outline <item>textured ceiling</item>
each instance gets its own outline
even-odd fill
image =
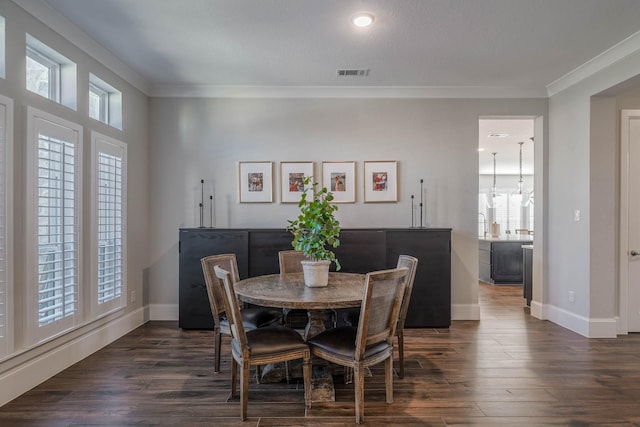
[[[538,91],[597,55],[640,30],[640,0],[235,0],[44,0],[154,85],[279,86],[410,86],[523,88]],[[348,19],[359,10],[375,14],[375,23],[367,29],[355,28]],[[371,70],[367,77],[336,77],[338,68],[366,68]]]
[[[519,156],[520,146],[517,142],[524,142],[522,149],[523,171],[525,175],[534,173],[534,142],[530,138],[534,136],[534,119],[488,120],[479,120],[479,148],[483,151],[479,151],[479,174],[493,174],[493,152],[496,152],[496,173],[519,175]],[[502,137],[490,136],[495,134],[502,134]]]
[[[640,0],[256,0],[40,0],[56,10],[144,78],[154,95],[169,87],[179,91],[202,86],[239,90],[246,87],[277,88],[274,93],[290,88],[333,90],[399,88],[409,92],[423,88],[453,90],[465,97],[473,97],[473,88],[482,88],[483,94],[504,94],[511,90],[530,96],[547,96],[547,86],[640,30]],[[518,140],[525,140],[524,173],[532,172],[533,152],[531,121],[481,121],[479,145],[487,149],[479,154],[481,173],[491,173],[493,168],[491,152],[498,151],[498,173],[518,173]],[[350,16],[365,10],[375,16],[375,23],[367,29],[356,28],[350,22]],[[337,77],[336,69],[370,69],[367,77]],[[510,133],[508,139],[487,138],[488,133]]]

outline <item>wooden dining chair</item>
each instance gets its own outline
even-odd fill
[[[280,273],[281,275],[286,274],[303,273],[301,262],[303,260],[308,259],[302,251],[289,250],[278,251]],[[284,324],[291,327],[298,325],[298,327],[304,327],[308,321],[307,310],[301,309],[283,309],[283,316]]]
[[[301,261],[310,259],[302,251],[290,250],[284,250],[278,252],[279,259],[280,275],[284,274],[303,273]],[[284,323],[289,326],[292,326],[296,324],[296,320],[300,320],[305,326],[307,322],[307,310],[299,309],[283,309],[284,319]],[[326,315],[330,316],[332,324],[335,328],[337,321],[337,312],[334,310],[327,310]]]
[[[303,273],[301,261],[310,259],[301,251],[293,250],[284,250],[278,252],[280,273],[282,274],[297,273]]]
[[[397,268],[406,267],[409,271],[403,299],[401,304],[400,313],[396,330],[396,335],[398,339],[399,367],[399,378],[403,379],[405,374],[404,363],[404,329],[414,282],[418,263],[418,259],[412,256],[406,255],[400,255],[397,264]],[[360,315],[360,309],[349,309],[343,314],[343,319],[347,325],[356,326]]]
[[[368,273],[365,280],[363,300],[357,327],[345,326],[326,330],[308,340],[312,355],[343,366],[348,369],[353,369],[354,375],[355,403],[355,417],[358,424],[364,421],[364,369],[385,361],[386,403],[393,403],[393,340],[409,271],[406,267],[395,269]]]
[[[238,268],[235,254],[220,254],[206,257],[201,259],[201,263],[204,275],[206,287],[214,323],[214,372],[218,373],[220,370],[220,358],[221,334],[231,335],[228,319],[227,319],[223,293],[221,284],[215,273],[214,268],[217,265],[229,271],[232,283],[234,283],[239,280]],[[241,310],[241,315],[245,329],[249,330],[269,326],[282,320],[282,313],[277,310],[269,309],[259,307],[257,308],[246,308]]]
[[[406,285],[400,309],[398,324],[396,328],[396,335],[398,339],[399,367],[399,378],[403,379],[405,374],[404,365],[404,329],[414,282],[418,263],[418,259],[412,256],[406,255],[400,255],[398,260],[397,267],[400,268],[406,267],[409,271],[407,277]]]
[[[240,365],[240,384],[241,420],[246,420],[247,416],[249,377],[250,367],[299,359],[303,359],[303,376],[306,407],[310,406],[311,358],[310,349],[303,339],[295,330],[281,326],[275,326],[267,328],[260,328],[246,331],[244,327],[241,313],[236,302],[236,297],[230,272],[216,265],[214,269],[217,277],[222,283],[230,328],[232,336],[232,397],[236,397],[237,370]]]

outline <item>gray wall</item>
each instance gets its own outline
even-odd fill
[[[150,102],[151,234],[150,300],[152,317],[162,309],[175,310],[178,297],[178,228],[199,226],[200,179],[206,179],[205,199],[210,193],[215,195],[215,227],[282,227],[298,213],[295,205],[279,203],[279,193],[272,204],[238,204],[237,161],[275,161],[276,184],[280,161],[314,161],[318,177],[322,161],[352,160],[357,162],[357,203],[339,205],[338,217],[344,228],[373,227],[409,227],[411,223],[411,193],[420,198],[420,179],[424,179],[426,203],[426,226],[453,228],[452,269],[452,298],[454,318],[477,318],[477,261],[478,119],[482,116],[542,116],[547,114],[547,99],[492,100],[456,99],[198,99],[152,98]],[[397,160],[399,164],[399,202],[387,204],[364,204],[362,192],[362,168],[364,160]],[[205,211],[205,225],[209,224],[208,205]]]
[[[549,100],[549,209],[547,235],[548,239],[546,292],[544,302],[549,320],[590,337],[615,336],[618,311],[618,257],[617,250],[619,238],[617,230],[619,181],[619,105],[602,97],[620,97],[627,108],[638,108],[637,97],[628,97],[624,94],[632,89],[628,81],[638,75],[640,67],[640,53],[636,51],[593,75],[554,95]],[[573,217],[575,209],[581,209],[582,221],[576,222]],[[570,302],[568,296],[570,290],[575,293],[575,302]]]
[[[29,382],[37,383],[80,356],[76,353],[65,356],[61,349],[85,338],[84,350],[96,350],[114,340],[121,331],[109,331],[107,325],[121,318],[132,318],[134,312],[142,312],[143,297],[115,314],[87,324],[44,345],[26,350],[22,346],[24,330],[24,261],[25,257],[23,241],[26,232],[23,220],[27,207],[22,196],[25,191],[25,112],[28,105],[83,126],[84,163],[84,229],[89,230],[89,165],[92,130],[124,142],[128,144],[128,210],[127,287],[142,296],[143,280],[148,260],[148,135],[149,121],[147,96],[117,75],[12,2],[1,1],[0,14],[6,18],[6,79],[0,79],[0,93],[14,100],[14,202],[13,206],[14,220],[14,316],[9,325],[15,332],[15,356],[0,362],[0,406],[7,395],[30,388]],[[25,90],[25,35],[26,31],[77,64],[78,80],[78,95],[77,112]],[[122,92],[123,104],[123,131],[88,118],[88,75],[90,71]],[[49,369],[39,369],[33,359],[37,360],[49,365]],[[102,333],[91,333],[104,326]]]

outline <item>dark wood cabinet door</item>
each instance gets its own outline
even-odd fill
[[[232,253],[236,254],[240,276],[247,277],[248,267],[248,231],[220,231],[214,230],[184,229],[179,232],[179,327],[186,329],[212,329],[214,325],[205,284],[200,260],[204,257],[215,254]]]
[[[251,230],[249,237],[249,277],[253,277],[268,274],[275,274],[279,273],[279,261],[278,252],[282,250],[293,250],[291,243],[293,239],[292,234],[283,229],[275,229],[273,230]]]
[[[365,274],[372,271],[381,270],[387,268],[386,255],[386,234],[384,230],[342,230],[340,234],[340,239],[341,245],[337,248],[333,249],[339,261],[344,272],[348,272]],[[335,265],[332,263],[332,269],[335,270]]]
[[[532,299],[532,278],[533,256],[533,249],[529,248],[523,248],[523,296],[525,299],[529,307]]]
[[[407,327],[449,327],[451,320],[451,278],[450,231],[414,230],[389,230],[387,234],[387,250],[388,268],[396,267],[398,255],[404,254],[416,257],[418,262],[415,280],[405,325]]]
[[[521,284],[523,280],[522,271],[522,242],[493,242],[492,247],[492,278],[495,283],[517,283]]]

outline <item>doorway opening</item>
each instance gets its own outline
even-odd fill
[[[478,204],[479,276],[480,281],[495,286],[517,286],[521,288],[525,304],[530,305],[532,296],[532,265],[534,226],[534,134],[535,122],[534,118],[512,117],[479,119],[478,170],[479,175]]]

